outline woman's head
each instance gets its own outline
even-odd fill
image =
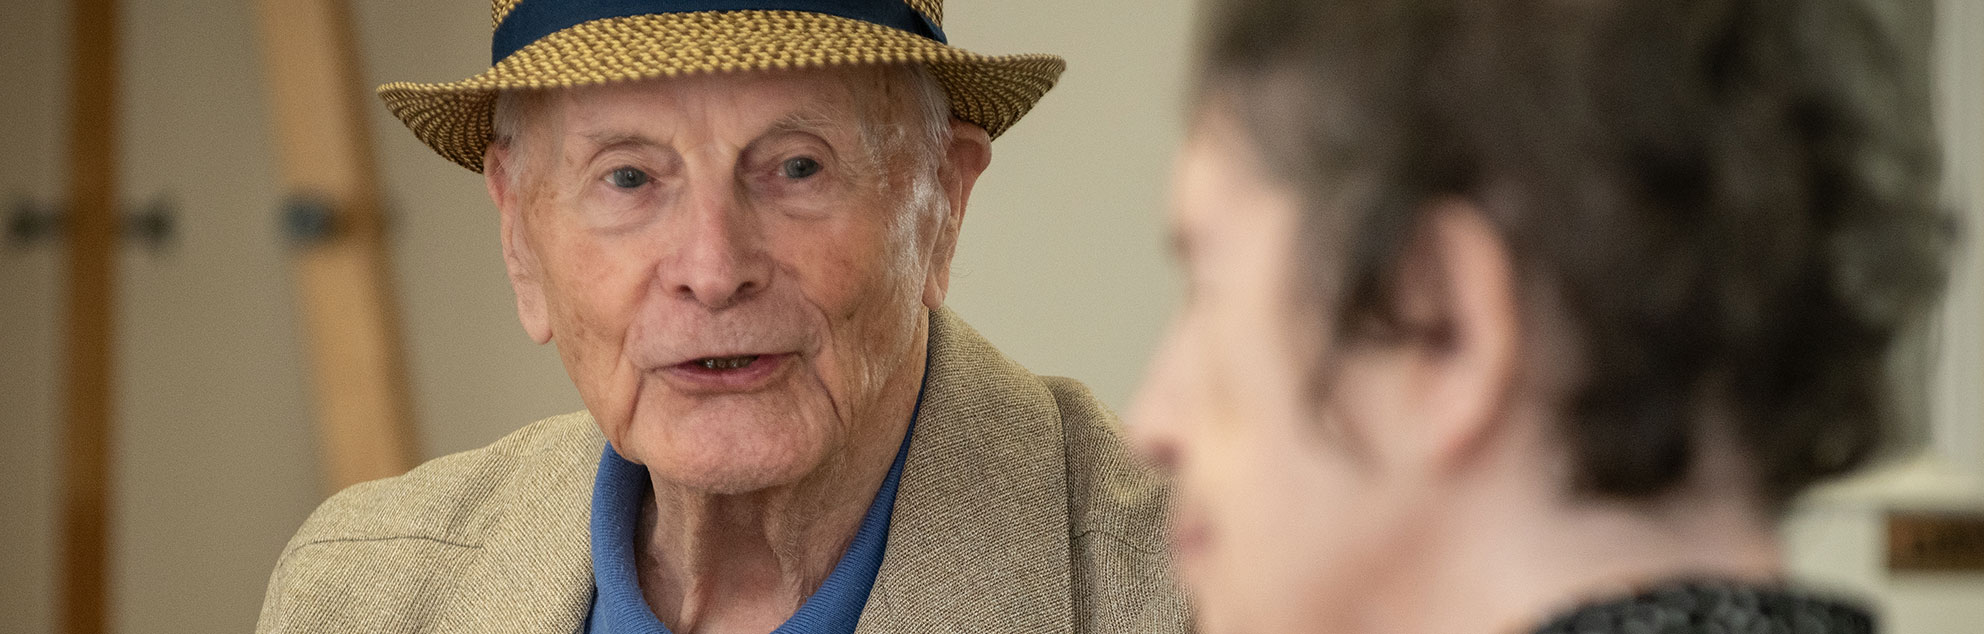
[[[1210,7],[1191,138],[1181,159],[1174,215],[1192,290],[1136,411],[1149,452],[1180,476],[1181,543],[1188,579],[1269,581],[1291,592],[1348,590],[1409,566],[1417,545],[1451,542],[1427,535],[1476,495],[1521,514],[1519,488],[1562,504],[1647,510],[1710,488],[1762,525],[1810,483],[1861,465],[1884,439],[1890,399],[1885,361],[1897,334],[1927,311],[1942,285],[1950,228],[1937,203],[1937,156],[1918,57],[1900,48],[1891,24],[1856,0],[1740,1],[1225,0]],[[1271,616],[1276,599],[1262,592],[1256,607],[1201,594],[1212,619]]]

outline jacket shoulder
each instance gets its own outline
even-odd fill
[[[555,473],[594,465],[603,443],[590,416],[582,412],[545,419],[527,426],[490,445],[434,459],[401,476],[353,485],[327,499],[305,522],[285,548],[269,583],[257,631],[415,631],[439,617],[460,571],[474,562],[495,524],[509,515],[540,512],[542,489],[529,483],[552,480]]]
[[[1066,451],[1072,555],[1075,568],[1077,632],[1189,632],[1189,610],[1172,577],[1166,540],[1169,491],[1162,481],[1132,455],[1118,420],[1081,382],[1059,377],[1041,377],[1060,410]]]
[[[467,546],[477,545],[492,502],[504,484],[525,476],[528,471],[553,464],[595,460],[603,444],[589,415],[582,412],[547,418],[529,425],[489,445],[480,448],[436,458],[403,475],[354,485],[332,496],[312,514],[285,549],[284,558],[315,544],[335,541],[418,538]]]

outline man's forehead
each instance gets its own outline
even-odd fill
[[[776,128],[828,128],[858,125],[864,100],[859,97],[878,78],[863,69],[802,69],[796,70],[700,74],[557,90],[552,101],[556,106],[549,118],[557,120],[565,135],[597,140],[638,131],[651,132],[672,128],[704,129],[712,125],[752,132],[772,131]]]

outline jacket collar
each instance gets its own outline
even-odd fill
[[[901,479],[883,562],[856,633],[912,632],[1059,633],[1073,631],[1067,480],[1061,424],[1054,396],[1038,379],[1004,356],[947,308],[931,314],[927,388]],[[444,611],[435,631],[521,632],[575,632],[583,625],[593,594],[589,532],[591,490],[605,442],[595,423],[524,460],[535,467],[517,470],[497,486],[481,541],[451,592],[458,609]]]
[[[929,380],[902,479],[885,557],[857,633],[910,632],[1033,633],[1073,631],[1067,480],[1061,424],[1054,396],[1038,379],[1000,353],[947,308],[931,316]]]
[[[525,468],[515,469],[494,485],[490,511],[481,519],[483,540],[467,557],[453,591],[453,609],[443,610],[431,631],[513,633],[578,632],[591,606],[593,588],[588,527],[592,487],[605,441],[592,417],[581,414],[573,424],[584,428],[564,435],[521,460]]]

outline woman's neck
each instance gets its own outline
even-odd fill
[[[1709,578],[1742,582],[1770,582],[1781,577],[1782,563],[1772,520],[1736,483],[1750,481],[1719,456],[1698,456],[1702,466],[1688,484],[1656,499],[1632,502],[1589,499],[1566,495],[1560,470],[1536,468],[1540,461],[1516,459],[1482,477],[1470,478],[1434,504],[1424,518],[1438,529],[1418,532],[1427,537],[1402,559],[1417,570],[1391,576],[1361,619],[1364,632],[1528,633],[1554,615],[1583,603],[1621,596],[1674,580]]]

